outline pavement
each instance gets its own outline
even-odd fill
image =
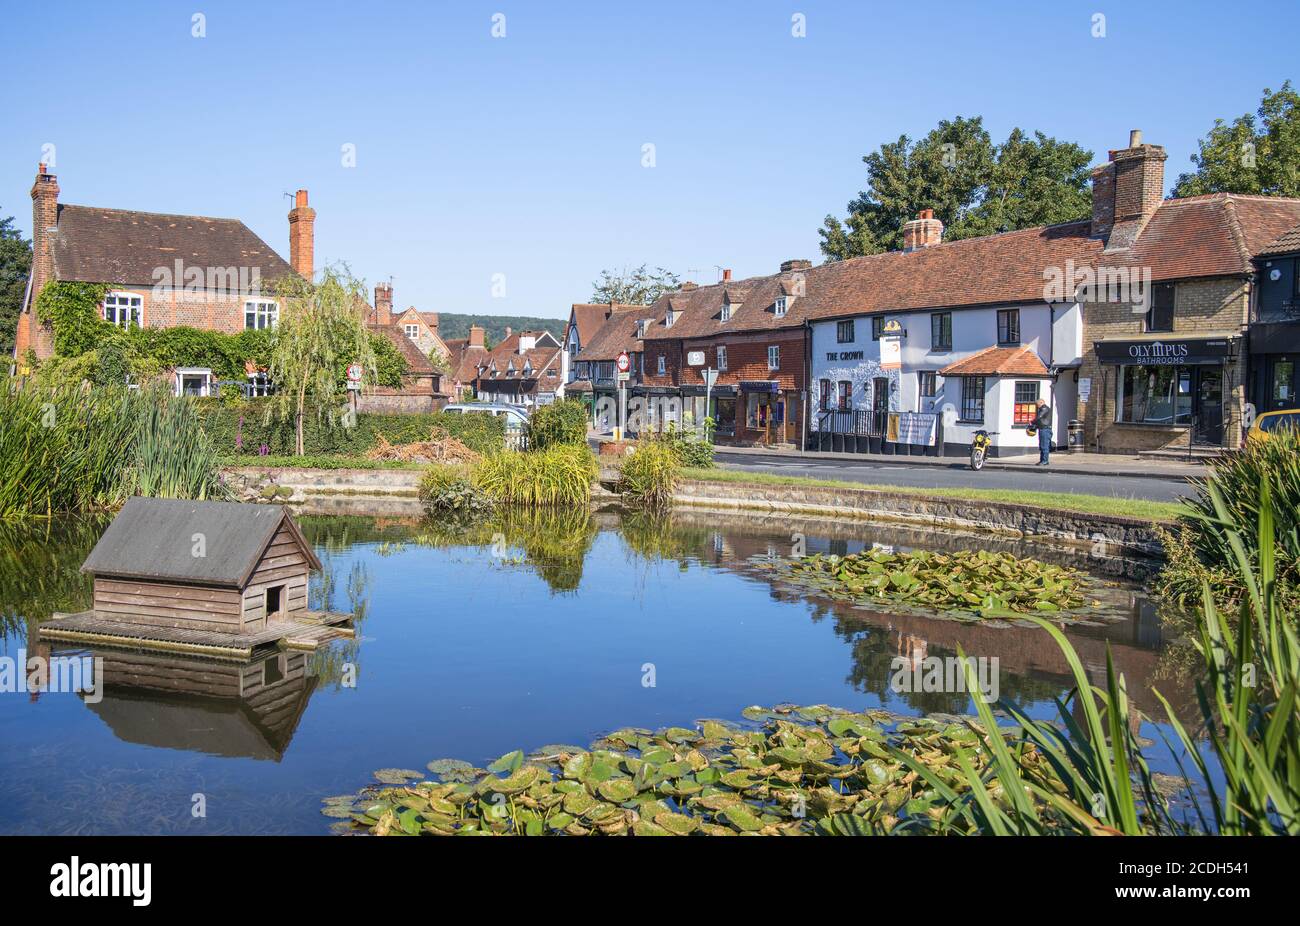
[[[721,469],[925,488],[988,488],[1069,493],[1165,501],[1175,500],[1190,493],[1189,479],[1205,476],[1206,469],[1203,465],[1172,460],[1150,460],[1124,455],[1054,453],[1049,467],[1036,467],[1037,455],[989,459],[981,471],[971,470],[965,457],[932,457],[831,453],[717,446],[714,459]]]

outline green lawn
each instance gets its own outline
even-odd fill
[[[683,470],[683,477],[700,481],[773,486],[793,486],[867,490],[927,497],[1010,503],[1091,514],[1127,516],[1156,521],[1170,521],[1184,509],[1179,503],[1069,493],[975,488],[927,488],[869,484],[850,481],[782,476],[764,473],[741,472],[719,469],[690,469]]]

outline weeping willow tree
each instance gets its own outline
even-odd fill
[[[295,423],[297,455],[304,455],[304,418],[309,398],[319,409],[332,408],[346,392],[346,368],[355,363],[363,367],[363,387],[378,380],[376,356],[364,320],[367,307],[364,282],[353,278],[345,264],[326,268],[317,284],[295,277],[279,281],[275,289],[281,305],[280,318],[271,336],[269,376],[279,387],[267,413],[285,421],[292,416]]]

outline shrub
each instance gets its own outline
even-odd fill
[[[1202,582],[1208,582],[1214,591],[1217,606],[1234,612],[1245,595],[1232,546],[1235,531],[1250,563],[1258,564],[1260,551],[1253,532],[1242,528],[1258,522],[1261,486],[1269,489],[1278,527],[1275,566],[1277,600],[1293,614],[1300,609],[1300,435],[1291,429],[1278,429],[1264,442],[1253,443],[1240,453],[1227,454],[1212,461],[1208,478],[1197,485],[1196,493],[1182,501],[1186,509],[1172,532],[1162,532],[1167,559],[1158,584],[1164,601],[1181,609],[1200,608]]]
[[[380,434],[394,445],[428,440],[436,428],[441,428],[473,450],[484,455],[503,449],[504,443],[504,421],[487,413],[378,414],[364,413],[356,415],[353,426],[344,428],[341,416],[322,408],[313,408],[307,412],[304,429],[305,455],[317,458],[330,455],[360,456],[377,445]],[[263,445],[271,456],[292,455],[295,448],[293,420],[266,420],[266,399],[253,399],[235,403],[214,399],[198,400],[204,426],[222,455],[257,454]]]
[[[668,444],[673,450],[682,466],[693,468],[712,468],[714,464],[714,447],[711,441],[701,439],[689,431],[677,429],[671,422],[666,431],[655,439]]]
[[[542,450],[554,445],[587,445],[587,407],[579,400],[564,400],[536,408],[532,415],[528,429],[529,447],[534,450]]]
[[[643,439],[636,444],[631,455],[625,458],[620,471],[619,489],[625,499],[635,504],[652,509],[665,509],[669,507],[681,470],[681,461],[671,442],[657,439]]]
[[[432,511],[456,515],[476,516],[489,514],[493,507],[490,497],[474,483],[471,471],[468,467],[457,465],[433,465],[426,470],[420,481],[418,492],[420,500]]]
[[[573,507],[590,505],[591,484],[598,472],[596,461],[588,446],[562,445],[527,452],[505,451],[488,456],[473,468],[473,482],[498,504],[513,504],[543,507]]]

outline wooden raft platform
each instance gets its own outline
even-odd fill
[[[166,627],[123,620],[119,616],[90,610],[69,615],[56,614],[54,618],[38,626],[41,639],[171,652],[181,652],[218,658],[248,660],[259,647],[274,645],[298,651],[311,651],[333,639],[354,637],[356,631],[346,624],[354,617],[349,613],[308,611],[270,622],[264,630],[239,634]]]

